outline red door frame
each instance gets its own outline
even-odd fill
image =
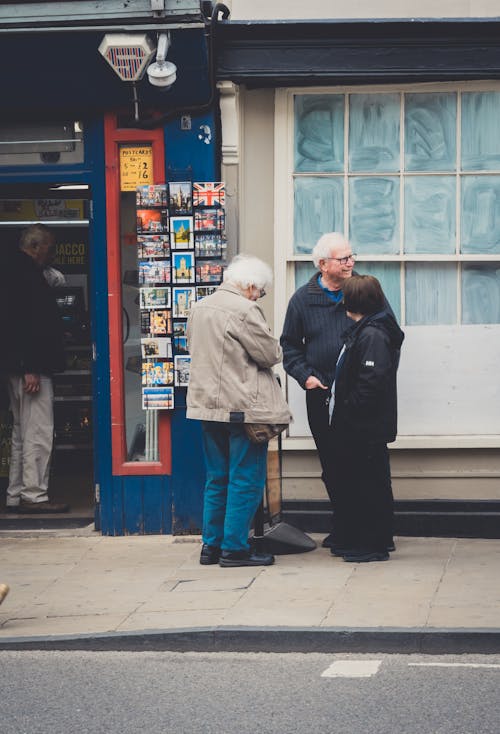
[[[109,321],[111,418],[112,459],[112,475],[148,475],[171,474],[171,424],[169,412],[160,410],[158,432],[159,462],[127,462],[124,390],[124,374],[122,332],[122,312],[120,234],[120,191],[119,146],[126,143],[151,145],[153,150],[153,183],[165,183],[165,160],[163,128],[153,130],[123,129],[118,128],[115,114],[107,114],[104,121],[105,137],[107,232],[108,295]]]

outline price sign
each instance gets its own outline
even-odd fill
[[[120,148],[120,187],[121,191],[135,191],[138,185],[153,184],[153,155],[152,146],[128,146]]]

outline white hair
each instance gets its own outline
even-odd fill
[[[349,241],[345,238],[343,234],[336,232],[330,232],[321,236],[312,251],[312,255],[314,264],[318,269],[320,260],[328,258],[332,256],[332,252],[338,248],[343,248],[349,245]]]
[[[270,266],[255,256],[240,254],[235,256],[227,267],[224,272],[224,281],[229,282],[243,289],[253,285],[257,288],[263,289],[272,284],[273,275]]]

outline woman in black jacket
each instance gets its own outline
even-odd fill
[[[387,444],[395,440],[397,429],[397,403],[396,374],[404,335],[392,315],[386,311],[383,291],[378,280],[371,275],[352,276],[344,286],[344,301],[347,314],[355,323],[344,333],[344,347],[338,359],[330,403],[332,449],[331,453],[332,473],[335,479],[336,539],[331,551],[333,555],[343,556],[345,561],[360,562],[387,560],[392,548],[393,500]]]

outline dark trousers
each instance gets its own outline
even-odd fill
[[[339,547],[355,549],[384,550],[393,542],[393,498],[390,473],[389,453],[386,444],[347,440],[336,431],[331,430],[330,460],[335,468],[335,480],[333,485],[335,496],[335,542]]]
[[[329,458],[331,450],[331,430],[329,426],[329,417],[327,399],[330,393],[326,390],[317,388],[315,389],[306,391],[306,400],[308,421],[316,446],[322,470],[322,479],[325,485],[333,510],[334,504],[334,477],[333,473],[335,468]]]

